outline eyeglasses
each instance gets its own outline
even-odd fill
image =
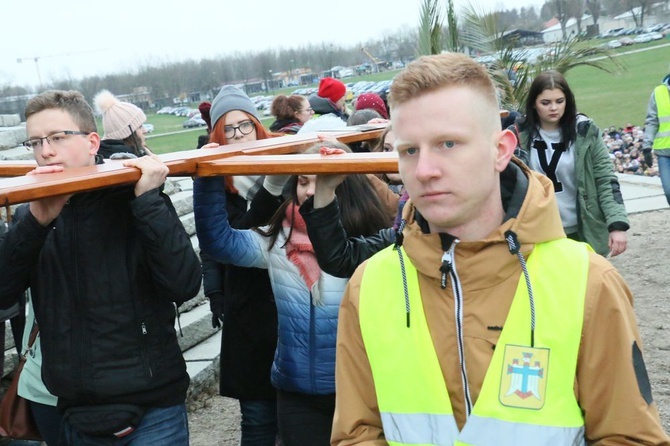
[[[308,114],[313,114],[314,112],[315,111],[311,108],[308,108],[301,110],[300,113],[305,112],[310,113]]]
[[[69,130],[65,130],[61,131],[56,131],[44,137],[30,139],[21,143],[29,150],[33,150],[38,151],[42,149],[45,140],[51,147],[60,147],[66,142],[71,135],[89,135],[90,132],[75,131]]]
[[[243,121],[237,126],[224,126],[224,130],[226,138],[233,138],[239,129],[240,135],[247,135],[251,133],[255,128],[255,124],[251,121]]]

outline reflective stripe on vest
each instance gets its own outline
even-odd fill
[[[652,148],[657,150],[670,148],[670,92],[667,86],[663,84],[655,88],[654,93],[657,109],[657,114],[659,123],[659,127],[654,139]]]
[[[359,313],[362,336],[371,367],[385,436],[390,445],[524,445],[584,445],[583,416],[574,395],[576,365],[582,328],[586,280],[588,273],[588,251],[584,244],[565,239],[536,245],[528,260],[528,269],[535,299],[536,316],[535,349],[528,348],[530,335],[530,314],[528,293],[522,276],[476,403],[463,431],[459,434],[448,393],[423,310],[417,272],[403,250],[407,286],[409,293],[411,324],[407,328],[404,288],[398,253],[392,246],[369,259],[361,281]],[[532,385],[514,387],[512,379],[520,375],[518,382]],[[523,377],[533,373],[542,375],[534,381]],[[530,408],[521,407],[527,400],[533,404]],[[539,368],[535,361],[533,354],[540,359]],[[541,390],[538,398],[530,395]],[[526,354],[531,364],[525,364]],[[515,389],[524,397],[516,396]]]

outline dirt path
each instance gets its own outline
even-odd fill
[[[635,297],[635,308],[645,348],[645,359],[652,384],[653,394],[659,409],[666,432],[670,430],[670,276],[667,258],[670,254],[670,210],[664,210],[631,215],[631,229],[629,233],[628,250],[622,255],[612,259],[612,263],[616,266],[631,288]],[[231,446],[239,444],[239,413],[237,401],[216,396],[208,399],[202,409],[194,411],[190,414],[191,444],[195,446]]]

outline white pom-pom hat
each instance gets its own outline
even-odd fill
[[[117,139],[122,140],[128,137],[146,121],[146,116],[142,110],[133,104],[118,100],[112,93],[107,90],[102,90],[95,96],[93,101],[97,113],[102,114],[102,119],[104,134],[103,139]]]

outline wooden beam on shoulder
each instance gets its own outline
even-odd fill
[[[397,172],[397,156],[393,162],[393,154],[360,154],[334,155],[321,160],[320,155],[286,155],[300,152],[320,141],[316,133],[300,135],[293,135],[218,147],[211,149],[188,150],[159,155],[169,168],[171,176],[220,175],[228,174],[241,175],[259,174],[338,173],[368,173]],[[124,167],[121,161],[107,159],[104,164],[79,168],[72,168],[60,173],[37,175],[24,175],[37,166],[34,162],[0,162],[0,176],[13,177],[0,180],[0,204],[6,206],[54,196],[98,189],[117,185],[132,184],[141,177],[138,169]],[[328,133],[343,143],[349,143],[374,139],[380,137],[385,125],[362,129],[348,128]],[[230,159],[231,168],[222,167]]]

